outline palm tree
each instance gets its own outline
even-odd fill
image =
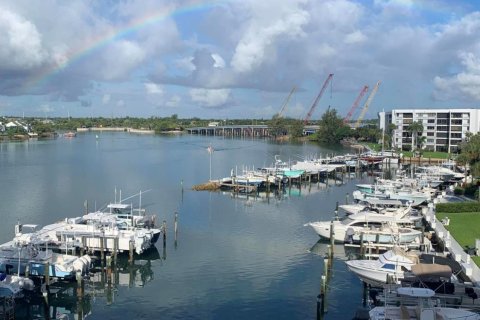
[[[415,149],[415,145],[416,146],[415,142],[418,134],[419,132],[423,132],[423,124],[419,121],[415,122],[414,122],[409,125],[406,130],[412,134],[412,153]]]
[[[395,131],[397,128],[397,127],[394,123],[390,123],[387,128],[387,132],[386,133],[389,138],[389,139],[386,140],[389,141],[389,148],[392,148],[395,144],[395,139],[394,134],[395,136]]]

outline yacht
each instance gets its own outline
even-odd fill
[[[421,231],[416,230],[412,228],[403,226],[404,225],[412,225],[414,220],[397,216],[392,216],[376,213],[366,212],[362,212],[357,214],[348,216],[341,220],[310,222],[303,226],[311,226],[319,236],[329,240],[332,233],[336,242],[359,243],[361,240],[379,243],[391,243],[406,244],[411,243],[420,239],[422,235]],[[333,225],[333,231],[330,230]]]

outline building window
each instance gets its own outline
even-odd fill
[[[442,138],[446,138],[448,137],[448,133],[446,132],[438,132],[437,135],[437,137]]]
[[[462,131],[462,127],[460,126],[451,126],[451,131],[458,131],[456,132],[460,131],[460,132]]]
[[[452,113],[452,118],[461,118],[462,117],[462,113]]]
[[[437,122],[437,124],[442,125],[446,125],[448,124],[448,120],[446,119],[438,119]]]
[[[451,133],[451,138],[462,138],[462,133]]]
[[[448,131],[448,126],[437,126],[437,131]]]
[[[435,135],[435,132],[427,132],[427,136],[432,137],[436,136]]]
[[[434,143],[435,139],[427,139],[427,143]]]
[[[447,113],[438,113],[437,115],[437,119],[439,118],[443,119],[447,119],[449,118],[449,114]]]
[[[435,130],[435,127],[433,126],[427,126],[427,130]]]
[[[451,142],[452,145],[458,145],[463,141],[460,139],[452,139]]]
[[[437,115],[434,113],[429,113],[428,116],[430,117],[434,117]]]
[[[462,124],[462,120],[460,119],[452,119],[451,122],[452,125],[460,125]]]
[[[428,123],[430,124],[434,124],[435,123],[435,119],[428,119]]]

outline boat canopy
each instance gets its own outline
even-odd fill
[[[451,267],[447,265],[433,264],[427,264],[419,263],[419,264],[412,265],[411,270],[414,275],[418,277],[439,277],[450,278],[452,275],[452,271]]]

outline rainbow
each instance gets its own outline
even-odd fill
[[[40,86],[56,75],[70,66],[86,57],[90,54],[98,50],[115,41],[123,38],[151,25],[161,22],[169,18],[181,15],[187,13],[205,10],[218,6],[222,3],[227,2],[227,0],[221,0],[205,2],[200,0],[191,2],[187,5],[171,9],[166,9],[148,14],[132,20],[126,25],[107,32],[91,39],[80,46],[67,52],[65,56],[64,62],[50,65],[52,66],[45,68],[24,84],[24,89]]]

